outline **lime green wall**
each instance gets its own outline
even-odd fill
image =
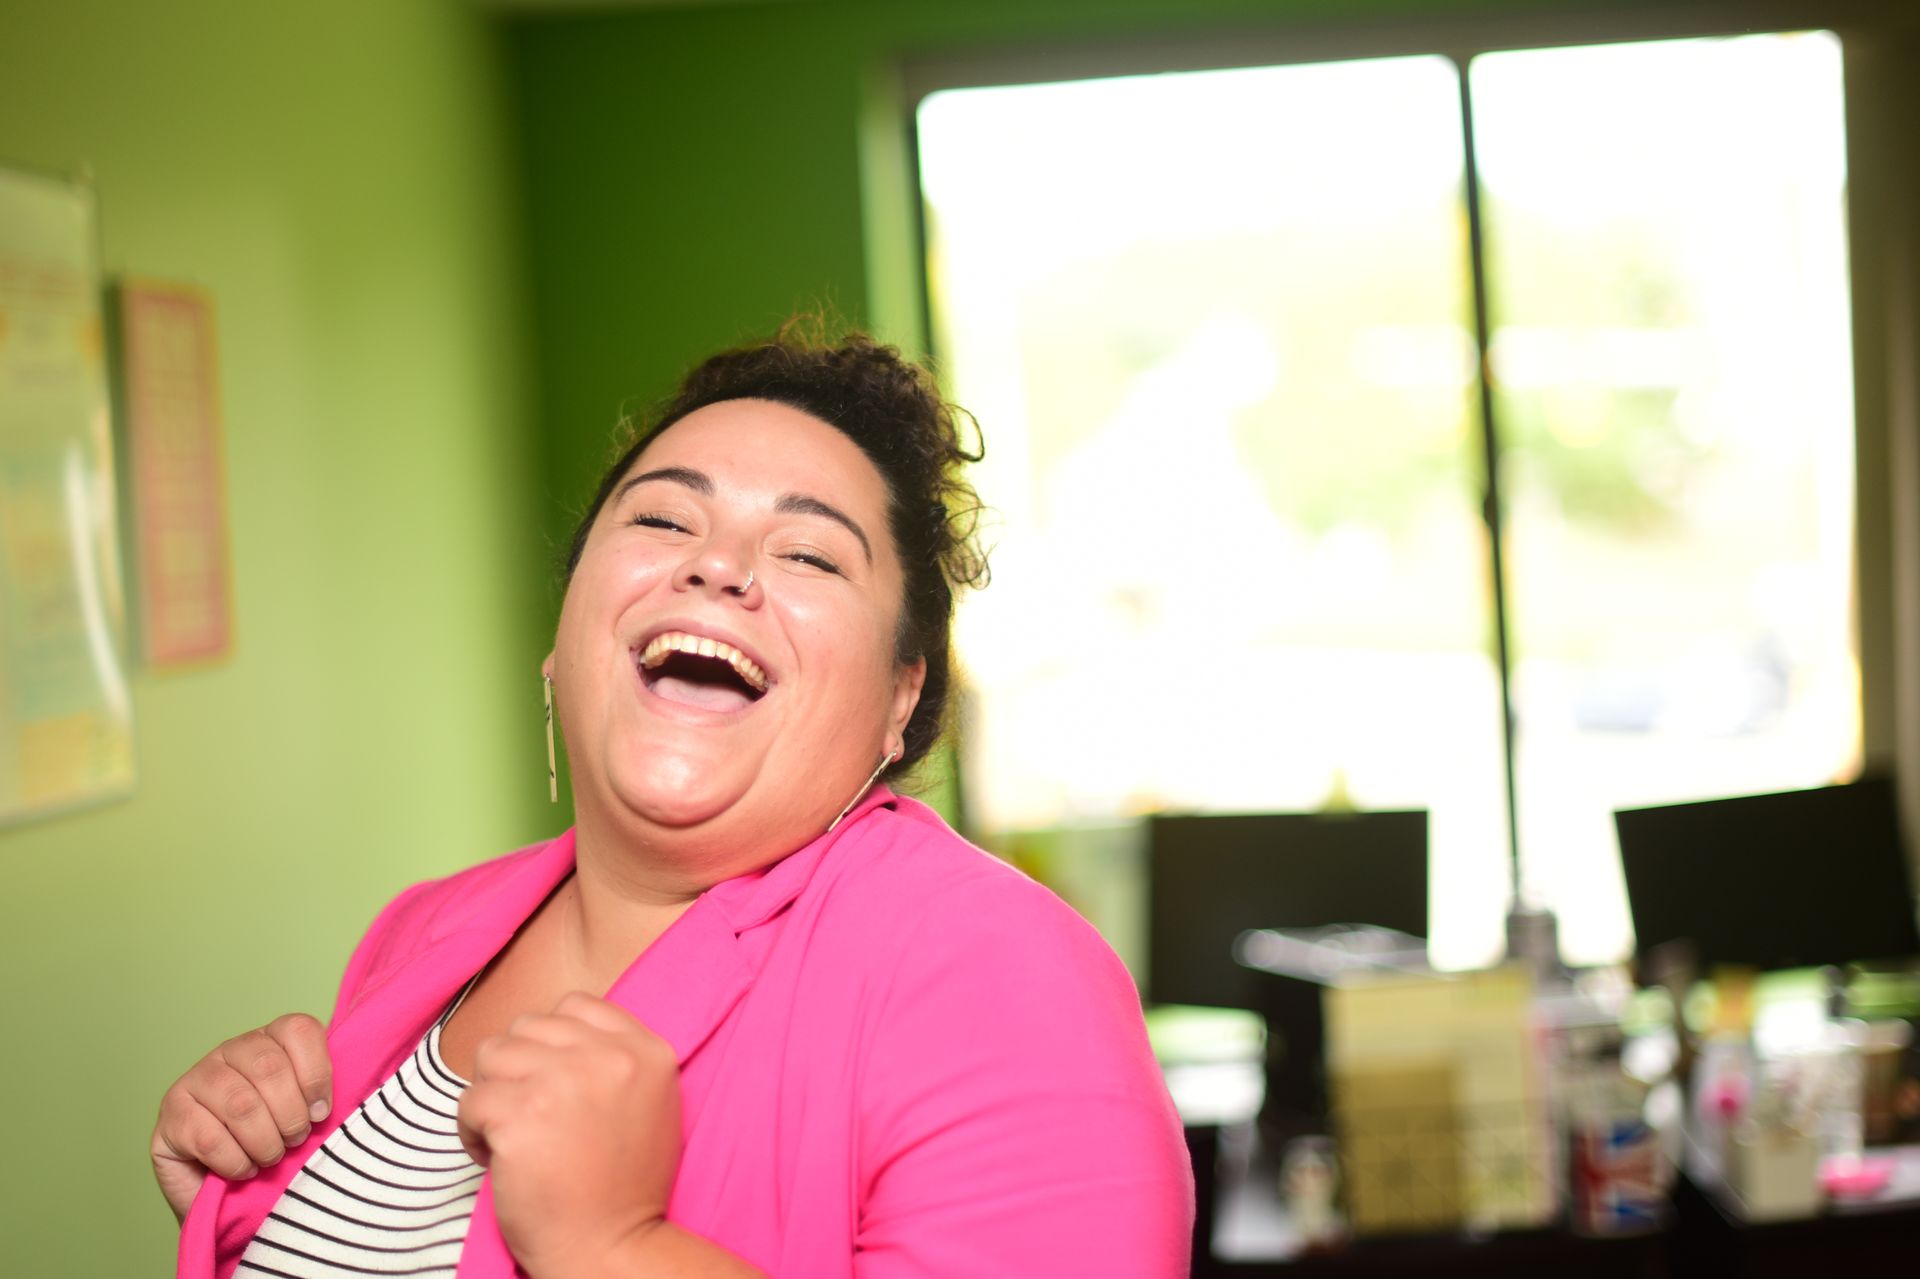
[[[455,0],[169,0],[8,0],[0,9],[0,161],[64,170],[90,163],[101,199],[106,269],[201,283],[217,300],[237,626],[233,659],[208,671],[135,677],[139,787],[131,801],[0,833],[0,1078],[11,1156],[0,1163],[0,1269],[11,1275],[155,1275],[169,1272],[175,1231],[146,1169],[146,1140],[161,1089],[212,1043],[291,1007],[324,1011],[348,949],[379,903],[408,881],[448,870],[546,831],[536,667],[547,596],[524,336],[506,85],[493,28]]]

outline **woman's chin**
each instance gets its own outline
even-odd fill
[[[605,797],[615,823],[640,823],[657,833],[684,832],[738,845],[776,854],[792,851],[825,827],[838,803],[816,812],[827,800],[851,797],[852,783],[842,785],[823,780],[847,771],[815,757],[802,761],[744,751],[678,750],[655,743],[648,750],[627,752],[608,760],[601,784],[591,790]]]
[[[608,780],[616,803],[650,825],[672,829],[692,828],[708,824],[738,807],[750,788],[750,778],[726,776],[727,771],[714,768],[710,762],[667,759],[654,759],[646,770],[624,775],[616,770]]]
[[[736,807],[735,797],[701,791],[681,791],[644,788],[620,795],[627,809],[651,825],[671,829],[699,827],[720,818]]]

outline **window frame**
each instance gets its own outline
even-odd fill
[[[1452,58],[1464,81],[1474,56],[1517,50],[1821,29],[1835,32],[1843,49],[1847,138],[1849,282],[1852,309],[1855,449],[1854,618],[1859,659],[1863,765],[1896,777],[1909,859],[1920,879],[1920,132],[1901,122],[1920,118],[1920,10],[1902,14],[1874,0],[1755,0],[1746,4],[1717,0],[1680,9],[1489,16],[1382,24],[1286,22],[1160,36],[918,54],[897,58],[870,75],[860,144],[868,243],[870,310],[877,328],[922,351],[931,351],[932,324],[915,119],[921,100],[939,90],[1431,54]],[[968,825],[962,786],[959,822]]]

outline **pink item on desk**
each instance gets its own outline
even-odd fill
[[[1820,1171],[1821,1184],[1831,1197],[1841,1200],[1862,1200],[1874,1197],[1886,1188],[1892,1179],[1893,1159],[1883,1157],[1861,1157],[1845,1156],[1826,1160]]]

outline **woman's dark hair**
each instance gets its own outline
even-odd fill
[[[796,408],[838,429],[860,448],[881,474],[888,490],[890,531],[905,575],[904,599],[895,640],[896,661],[905,664],[924,657],[927,669],[920,699],[904,731],[904,754],[886,773],[890,777],[911,767],[926,755],[944,730],[951,685],[951,625],[956,587],[986,585],[989,565],[976,537],[981,504],[961,467],[982,457],[977,423],[943,399],[931,374],[890,347],[858,332],[828,341],[816,320],[790,321],[775,337],[715,355],[693,369],[672,399],[640,422],[628,422],[631,439],[605,475],[570,544],[565,575],[570,581],[600,510],[646,446],[681,419],[708,405],[739,399],[763,399]],[[973,426],[971,447],[962,436],[962,420]]]

